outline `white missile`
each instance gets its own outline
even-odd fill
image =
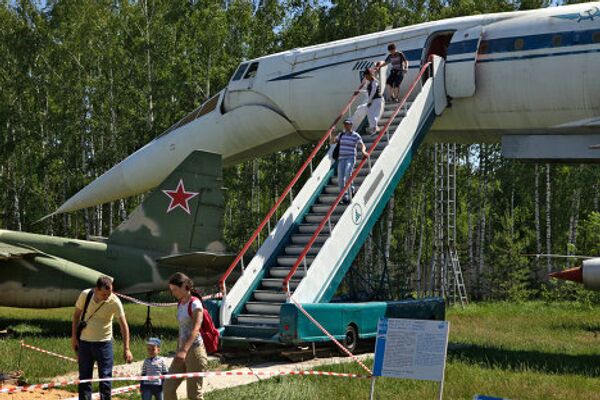
[[[452,107],[436,120],[427,139],[472,143],[516,137],[523,140],[506,140],[516,158],[528,158],[531,151],[518,151],[531,142],[543,138],[538,146],[546,158],[561,159],[566,134],[570,143],[600,143],[600,79],[595,79],[600,61],[600,1],[538,10],[464,17],[437,21],[279,53],[242,63],[235,72],[226,88],[181,120],[164,134],[135,152],[81,190],[60,207],[55,213],[69,212],[144,192],[156,186],[194,149],[222,154],[225,166],[321,138],[359,83],[363,69],[385,58],[387,45],[392,42],[403,51],[409,62],[409,70],[400,90],[405,91],[429,56],[433,53],[445,58],[445,90],[452,99]],[[581,146],[581,159],[600,158],[600,152],[589,152],[588,145],[575,145],[568,158],[577,158]]]
[[[575,282],[582,283],[586,289],[593,290],[600,290],[600,258],[593,258],[583,261],[582,266],[573,268],[558,272],[551,273],[550,276],[557,279],[574,281]]]

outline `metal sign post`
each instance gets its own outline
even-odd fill
[[[371,385],[370,396],[370,400],[374,400],[375,387],[376,377],[377,376],[372,376],[371,379]]]

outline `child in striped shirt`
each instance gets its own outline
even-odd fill
[[[161,340],[153,337],[148,339],[147,343],[148,358],[145,359],[142,368],[141,376],[153,376],[166,374],[168,370],[165,360],[159,356],[160,350]],[[151,400],[153,396],[157,400],[163,400],[162,382],[161,378],[156,380],[150,380],[142,381],[141,386],[141,390],[142,400]]]

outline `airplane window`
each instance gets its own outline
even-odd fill
[[[600,31],[593,33],[593,38],[592,38],[594,43],[600,43]]]
[[[561,45],[561,36],[559,35],[554,35],[552,39],[552,45],[556,47]]]
[[[525,39],[519,38],[515,40],[514,45],[515,50],[519,50],[523,49],[524,45],[524,40]]]
[[[243,75],[248,65],[247,63],[245,64],[241,64],[234,75],[232,80],[235,81],[240,80]]]
[[[578,33],[574,33],[573,38],[572,36],[573,43],[579,43],[581,40],[581,35]]]
[[[481,41],[479,48],[479,52],[480,54],[484,54],[488,53],[489,49],[489,43],[486,39],[486,41]]]
[[[255,62],[251,64],[246,73],[244,77],[244,79],[250,79],[255,77],[257,72],[259,62]]]

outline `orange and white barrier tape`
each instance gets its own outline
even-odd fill
[[[25,348],[33,350],[38,352],[56,357],[62,359],[73,362],[78,362],[77,359],[66,356],[56,353],[45,350],[41,348],[26,344],[24,341],[21,341],[21,346]],[[114,368],[113,373],[114,376],[125,377],[129,377],[133,375],[131,375],[120,371]]]
[[[172,307],[177,306],[178,302],[170,303],[164,303],[146,302],[124,294],[113,292],[118,296],[133,303],[143,305],[150,307]],[[219,299],[223,297],[221,292],[213,294],[207,295],[202,297],[202,301],[203,300]]]
[[[162,303],[146,302],[121,293],[114,292],[117,296],[121,298],[129,301],[133,303],[147,306],[152,307],[173,307],[177,305],[177,303],[176,302],[172,303]]]
[[[35,351],[53,356],[59,358],[63,359],[68,361],[77,362],[77,359],[59,354],[42,349],[41,348],[30,345],[24,343],[24,341],[21,341],[21,346],[25,348],[30,349]]]
[[[347,349],[326,330],[319,322],[315,319],[294,299],[290,296],[291,301],[295,304],[300,311],[312,322],[324,333],[345,353],[349,356],[356,362],[366,371],[372,376],[372,371],[353,354]]]
[[[212,371],[171,374],[151,376],[136,376],[124,377],[98,378],[78,380],[79,379],[55,381],[44,384],[39,384],[0,389],[0,393],[12,393],[32,391],[38,389],[47,389],[70,385],[76,385],[80,383],[91,383],[105,381],[141,381],[163,379],[206,378],[207,377],[233,376],[253,376],[264,377],[287,376],[324,376],[350,378],[369,379],[372,377],[370,376],[347,373],[339,373],[335,372],[310,370],[308,371]]]

